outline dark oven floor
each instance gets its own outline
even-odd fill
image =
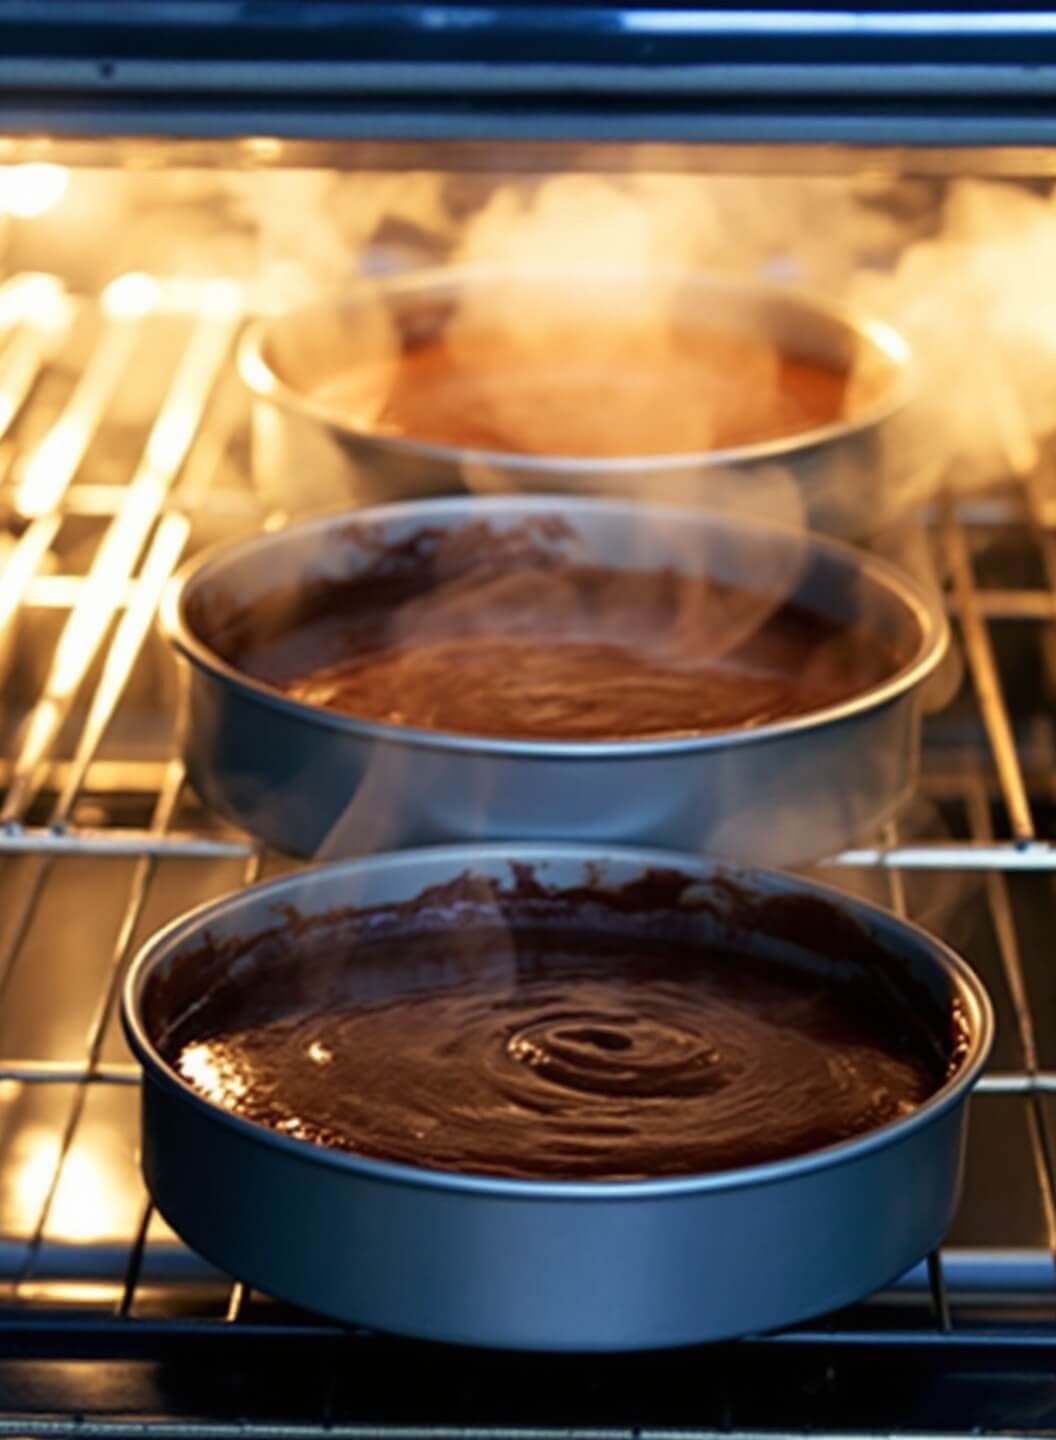
[[[899,824],[824,867],[826,877],[895,907],[948,937],[983,973],[997,1004],[1000,1036],[989,1073],[973,1106],[964,1204],[945,1249],[882,1296],[792,1333],[668,1355],[582,1359],[459,1352],[339,1331],[247,1291],[186,1251],[150,1208],[136,1167],[138,1078],[118,1029],[115,998],[126,964],[145,935],[189,905],[290,865],[202,812],[173,757],[176,681],[151,628],[162,585],[181,556],[212,538],[260,523],[248,479],[243,408],[227,362],[234,319],[193,320],[178,313],[141,321],[122,363],[149,351],[153,389],[123,394],[114,354],[97,359],[110,325],[93,305],[77,304],[62,334],[35,348],[16,331],[0,337],[0,501],[11,520],[0,587],[0,664],[3,668],[0,849],[0,1434],[87,1433],[304,1434],[323,1428],[366,1436],[501,1432],[940,1431],[1056,1429],[1056,1287],[1052,1151],[1056,1140],[1056,968],[1052,964],[1056,732],[1056,502],[1042,473],[1020,476],[995,495],[950,498],[881,543],[946,586],[957,635],[940,710],[928,720],[920,793]],[[191,343],[212,382],[189,391],[171,376]],[[94,362],[101,401],[91,414],[74,379]]]

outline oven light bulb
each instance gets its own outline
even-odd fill
[[[30,219],[38,217],[50,210],[63,198],[69,183],[69,172],[64,167],[46,163],[28,163],[0,169],[0,208],[18,219]]]

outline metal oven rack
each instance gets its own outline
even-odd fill
[[[1049,960],[1056,919],[1056,497],[1048,492],[1048,461],[1009,427],[1009,483],[991,495],[948,494],[893,540],[906,558],[932,567],[945,584],[958,638],[942,708],[928,721],[919,798],[899,827],[826,867],[831,877],[945,932],[982,970],[999,1007],[1000,1043],[974,1106],[965,1205],[944,1252],[864,1306],[786,1334],[676,1355],[581,1359],[473,1354],[344,1332],[251,1293],[187,1252],[152,1211],[136,1170],[137,1077],[115,1023],[122,972],[142,937],[188,905],[288,865],[205,813],[188,790],[174,752],[175,678],[152,630],[160,594],[180,559],[206,540],[262,523],[250,486],[244,405],[230,362],[243,297],[232,284],[123,277],[96,302],[73,299],[46,277],[19,276],[0,286],[0,511],[7,521],[0,573],[0,784],[0,1435],[58,1433],[463,1436],[572,1431],[599,1437],[647,1432],[1036,1430],[1056,1426],[1056,1330],[1056,967]]]

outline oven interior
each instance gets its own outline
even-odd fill
[[[1048,180],[973,178],[970,156],[954,179],[919,163],[822,175],[724,175],[711,239],[716,263],[845,294],[868,272],[875,292],[918,307],[933,342],[949,314],[943,385],[956,385],[959,365],[991,406],[985,463],[952,453],[939,426],[928,488],[877,543],[940,585],[955,631],[944,703],[926,718],[919,790],[904,815],[818,871],[940,933],[980,971],[998,1010],[998,1046],[972,1106],[963,1206],[942,1251],[869,1302],[790,1332],[692,1352],[607,1359],[479,1354],[342,1331],[249,1291],[188,1252],[152,1210],[138,1171],[138,1074],[119,1031],[119,985],[140,943],[189,906],[292,866],[205,810],[186,784],[174,745],[179,686],[153,621],[171,573],[201,546],[269,522],[255,486],[248,398],[235,371],[235,342],[244,319],[323,293],[352,275],[444,262],[467,221],[503,183],[536,190],[548,176],[501,176],[478,164],[459,171],[115,169],[19,161],[0,170],[0,546],[0,728],[0,1434],[55,1433],[76,1416],[87,1434],[132,1434],[147,1422],[174,1434],[495,1435],[528,1426],[534,1433],[1036,1429],[1056,1425],[1052,1366],[1056,1337],[1056,999],[1050,958],[1056,865],[1056,436],[1037,394],[1055,393],[1044,344],[1053,280],[1042,264],[1056,215]],[[978,381],[988,357],[957,350],[965,307],[997,302],[999,271],[1009,285],[1001,323],[1034,347],[1022,365]],[[947,257],[906,263],[908,251],[934,244],[960,215]],[[678,202],[708,206],[709,176],[696,170]],[[937,298],[927,288],[949,271],[958,281]]]

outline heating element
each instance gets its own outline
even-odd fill
[[[151,1209],[136,1167],[138,1080],[115,1014],[122,975],[141,940],[190,905],[292,865],[205,812],[187,788],[174,749],[177,697],[174,669],[152,630],[159,599],[174,568],[203,543],[266,523],[251,488],[244,399],[232,369],[232,345],[248,300],[230,282],[121,276],[96,300],[77,299],[47,276],[20,275],[0,286],[0,504],[8,525],[0,587],[3,800],[0,829],[0,1434],[137,1434],[148,1421],[161,1433],[401,1436],[571,1432],[600,1436],[679,1431],[1035,1429],[1056,1424],[1056,1394],[1049,1378],[1056,1355],[1056,984],[1051,959],[1056,867],[1056,503],[1048,458],[1007,421],[1008,483],[987,494],[948,493],[886,543],[944,577],[957,643],[947,680],[956,697],[927,722],[920,793],[899,825],[825,866],[825,878],[885,903],[944,935],[978,967],[996,1002],[1000,1039],[973,1108],[965,1203],[944,1251],[867,1304],[786,1334],[674,1355],[589,1359],[466,1353],[346,1332],[251,1293],[189,1253]]]

